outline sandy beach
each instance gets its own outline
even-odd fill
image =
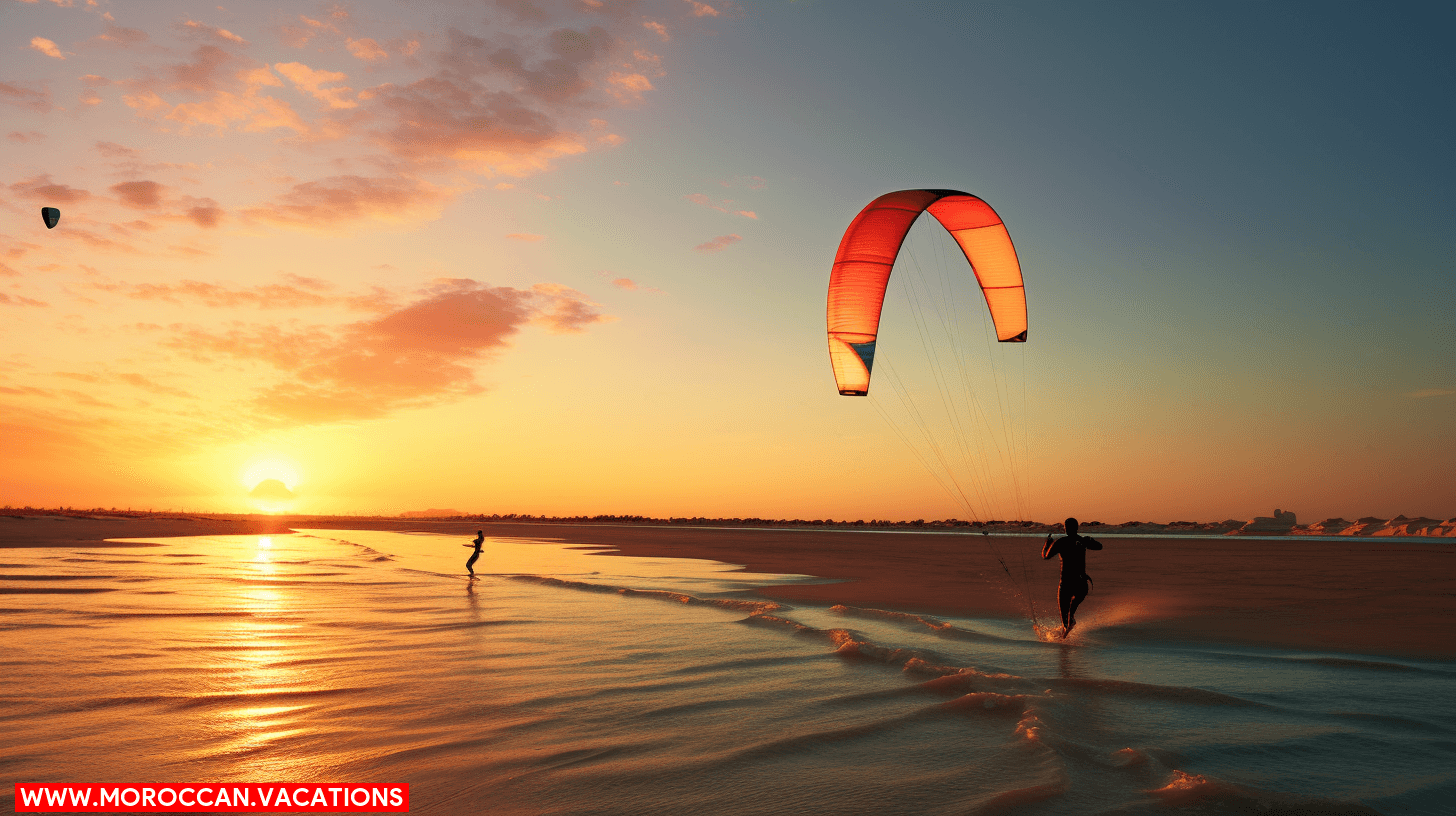
[[[1394,538],[1333,540],[1108,536],[1103,551],[1090,554],[1088,570],[1096,583],[1083,612],[1137,636],[1262,644],[1288,648],[1456,659],[1456,641],[1447,624],[1456,610],[1456,543]],[[482,527],[488,536],[556,539],[577,547],[609,547],[626,556],[709,559],[742,566],[750,572],[812,575],[835,582],[764,588],[760,594],[777,599],[933,614],[1026,617],[1027,600],[1016,593],[1025,586],[1040,617],[1056,618],[1057,565],[1039,560],[1043,538],[936,534],[572,524],[444,522],[374,519],[352,522],[330,518],[328,528],[431,533],[469,537]],[[82,519],[62,517],[0,518],[0,547],[98,545],[107,539],[280,533],[321,523],[281,515],[229,518]],[[1001,553],[1017,578],[1009,581],[994,556]]]
[[[1028,620],[1026,587],[1044,626],[1052,622],[1056,567],[1038,559],[1039,538],[784,530],[492,523],[473,578],[463,570],[477,523],[279,518],[7,519],[0,521],[0,626],[12,646],[0,695],[0,766],[25,783],[331,781],[410,785],[410,812],[542,814],[942,814],[1189,813],[1438,814],[1451,796],[1452,673],[1449,644],[1438,637],[1446,542],[1108,538],[1088,565],[1098,584],[1069,639],[1039,637]],[[0,789],[0,809],[21,805],[12,789]],[[1335,595],[1347,605],[1320,617]]]

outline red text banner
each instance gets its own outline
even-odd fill
[[[30,812],[131,812],[268,813],[291,812],[409,812],[409,786],[405,784],[293,783],[173,783],[151,784],[107,783],[16,783],[14,807],[18,813]]]

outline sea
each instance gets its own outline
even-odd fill
[[[628,557],[548,539],[487,538],[474,580],[464,574],[468,538],[391,532],[304,530],[291,534],[154,539],[142,546],[0,549],[0,725],[0,809],[15,810],[14,782],[407,782],[412,813],[472,814],[1456,814],[1456,665],[1449,661],[1116,637],[1090,610],[1069,639],[1047,638],[1026,620],[923,616],[913,610],[784,604],[754,593],[757,587],[827,580],[816,576],[751,574],[734,565],[701,560]]]

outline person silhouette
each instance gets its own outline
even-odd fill
[[[1048,534],[1042,553],[1044,561],[1060,554],[1061,560],[1061,573],[1059,589],[1059,606],[1064,626],[1063,639],[1067,636],[1076,624],[1074,614],[1078,606],[1087,596],[1091,579],[1086,573],[1086,550],[1103,550],[1103,545],[1094,539],[1078,534],[1078,522],[1074,517],[1065,520],[1066,536],[1054,541],[1052,535]]]
[[[481,550],[483,543],[483,530],[479,530],[473,542],[474,551],[467,561],[466,565],[469,572],[472,577],[474,576],[473,565],[481,555]],[[464,546],[473,546],[471,545],[461,545]]]

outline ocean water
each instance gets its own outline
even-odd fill
[[[422,534],[313,530],[291,535],[159,539],[152,547],[0,550],[0,625],[7,647],[0,657],[0,806],[12,810],[14,782],[322,781],[410,783],[412,812],[532,814],[1245,814],[1451,814],[1456,800],[1456,666],[1452,662],[1140,640],[1097,618],[1094,596],[1069,642],[1044,642],[1025,621],[928,617],[890,610],[779,604],[754,595],[751,588],[816,578],[749,574],[715,562],[619,557],[545,540],[488,539],[473,582],[462,576],[466,539]]]

